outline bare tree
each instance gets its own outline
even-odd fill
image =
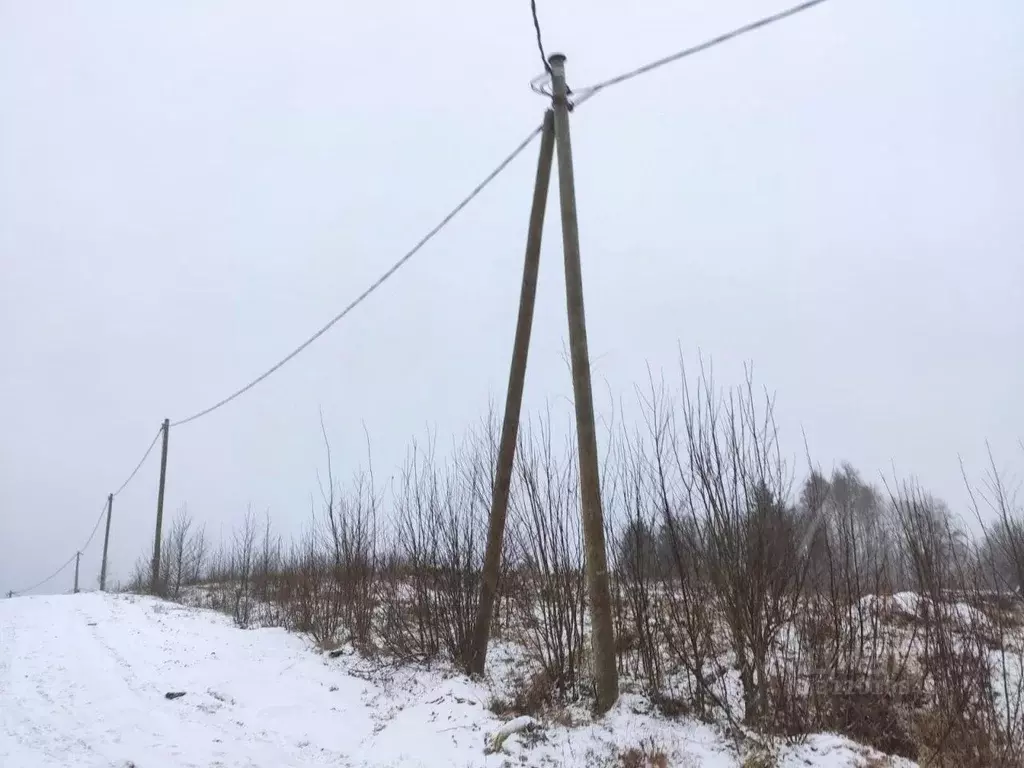
[[[693,511],[708,581],[725,618],[744,693],[744,717],[749,722],[757,722],[769,715],[769,661],[780,631],[795,617],[807,571],[807,554],[800,551],[796,515],[788,503],[789,479],[786,466],[780,455],[772,400],[766,396],[759,407],[749,370],[745,386],[719,395],[710,374],[702,368],[694,389],[683,372],[682,416],[687,464],[683,472],[689,508]]]
[[[230,580],[233,590],[233,607],[232,614],[236,624],[243,629],[251,624],[253,605],[253,579],[256,562],[256,545],[258,534],[256,519],[250,507],[246,513],[241,529],[234,532],[233,539],[233,548],[229,556],[229,566]]]

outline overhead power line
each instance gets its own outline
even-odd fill
[[[551,71],[550,65],[543,45],[541,29],[538,17],[537,6],[536,0],[531,0],[531,9],[533,24],[535,29],[537,46],[546,72],[550,75]]]
[[[807,1],[772,15],[760,19],[701,43],[656,60],[606,80],[584,88],[577,89],[578,98],[574,101],[577,106],[591,98],[599,92],[647,73],[666,65],[707,50],[744,35],[801,13],[821,4],[827,0],[807,0]]]
[[[238,390],[214,404],[186,418],[171,422],[170,427],[176,427],[189,423],[215,411],[242,395],[270,376],[302,352],[366,299],[401,268],[448,224],[504,170],[541,132],[541,126],[537,126],[457,205],[432,229],[373,283],[349,304],[310,337],[273,366]]]
[[[50,575],[30,587],[17,590],[12,590],[12,594],[18,595],[33,591],[44,585],[59,575],[74,561],[77,554],[85,552],[95,537],[102,522],[107,509],[105,502],[95,523],[95,524],[84,544],[76,550],[74,554]],[[137,474],[154,448],[161,433],[159,429],[142,457],[129,476],[112,495],[116,497],[122,492]]]
[[[91,543],[98,530],[107,510],[107,506],[105,502],[93,528],[89,536],[84,545],[80,546],[77,552],[84,553]]]
[[[149,445],[141,459],[126,480],[122,484],[112,495],[116,497],[120,494],[136,475],[143,465],[155,446],[161,434],[162,428],[157,431],[152,441]]]
[[[29,587],[11,591],[13,595],[21,595],[35,590],[43,586],[62,573],[75,559],[78,554],[84,552],[88,547],[98,530],[106,511],[106,503],[104,503],[99,516],[85,544],[78,548],[74,554],[53,572],[45,578]]]
[[[39,582],[29,587],[17,590],[12,590],[12,594],[17,596],[29,592],[33,591],[39,587],[43,586],[57,576],[67,568],[74,560],[77,555],[77,552],[55,571]]]
[[[263,381],[297,356],[364,301],[391,277],[443,229],[505,169],[541,133],[542,127],[537,126],[461,201],[432,229],[373,283],[316,332],[274,365],[241,388],[214,404],[190,416],[170,423],[173,428],[192,422],[215,411],[239,397]],[[707,50],[751,32],[761,29],[822,4],[827,0],[807,0],[797,5],[760,19],[701,43],[656,60],[608,79],[578,90],[579,97],[573,100],[577,106],[602,91],[655,70],[666,65]],[[86,550],[95,537],[107,508],[105,503],[91,532],[82,547],[50,575],[30,587],[12,591],[12,594],[24,594],[45,585],[69,567],[78,554]],[[551,70],[544,48],[536,0],[531,0],[531,10],[537,44],[546,72],[550,75]],[[161,427],[128,477],[111,496],[118,496],[135,477],[153,450],[162,432]],[[551,95],[535,82],[534,89],[546,95]]]

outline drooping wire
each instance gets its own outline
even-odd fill
[[[664,57],[593,85],[577,90],[578,98],[574,101],[577,107],[591,98],[599,92],[632,79],[669,64],[712,48],[736,38],[796,15],[826,2],[826,0],[807,0],[797,5],[760,19],[701,43]]]
[[[537,6],[536,0],[531,0],[531,8],[533,24],[535,29],[537,45],[543,65],[547,74],[551,75],[551,68],[543,45],[541,28],[538,17]]]
[[[541,125],[534,129],[458,204],[432,229],[373,283],[342,310],[311,336],[276,364],[241,388],[214,404],[190,416],[171,422],[170,427],[177,427],[196,420],[217,410],[245,393],[267,378],[293,359],[323,335],[373,293],[402,267],[448,224],[500,174],[541,132]]]
[[[116,497],[120,494],[136,475],[143,465],[155,446],[162,432],[162,427],[157,432],[141,459],[126,480],[122,484],[112,495]]]
[[[105,503],[89,536],[84,545],[79,548],[77,552],[84,553],[91,543],[96,534],[107,511],[107,504]]]
[[[46,584],[66,569],[79,553],[84,553],[95,537],[107,510],[107,505],[105,502],[91,532],[83,545],[63,564],[59,568],[44,579],[30,587],[11,591],[15,595],[30,592]],[[121,493],[136,475],[143,465],[155,446],[161,433],[159,429],[142,457],[129,476],[113,494],[115,497]]]
[[[304,343],[266,372],[230,396],[210,407],[185,419],[174,422],[171,426],[179,426],[199,418],[227,404],[265,379],[300,353],[362,302],[405,264],[495,179],[532,141],[542,131],[539,125],[452,210],[410,250],[368,288]],[[33,591],[43,586],[62,573],[75,559],[78,555],[86,550],[94,539],[108,507],[105,503],[85,543],[62,565],[43,579],[29,587],[10,591],[14,596]],[[162,432],[161,426],[138,463],[113,496],[119,495],[135,477],[153,450]]]
[[[45,578],[29,587],[10,591],[14,595],[21,595],[35,590],[43,586],[59,575],[74,561],[77,556],[85,551],[94,538],[107,509],[105,502],[98,517],[93,529],[84,545],[77,549],[75,553],[57,569]]]
[[[39,582],[29,587],[17,590],[12,590],[11,594],[15,596],[21,595],[25,593],[33,591],[43,586],[64,571],[74,560],[77,555],[77,552],[55,571]]]

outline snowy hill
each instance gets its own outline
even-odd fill
[[[737,766],[742,762],[719,732],[702,724],[672,722],[647,713],[643,701],[626,695],[609,715],[595,723],[584,714],[575,726],[547,724],[538,730],[511,735],[500,753],[485,755],[484,746],[503,722],[486,708],[492,694],[486,685],[435,670],[380,668],[349,655],[329,659],[304,638],[280,629],[238,630],[222,615],[147,598],[82,593],[76,596],[15,598],[0,602],[0,766],[7,768],[213,767],[388,766],[418,767],[534,765],[621,766],[631,748],[650,755],[634,765]],[[778,765],[825,768],[864,764],[866,751],[838,737],[821,736],[780,752]]]

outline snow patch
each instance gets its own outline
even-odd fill
[[[237,630],[226,616],[145,598],[94,593],[71,596],[18,598],[0,602],[0,766],[16,768],[181,768],[264,768],[326,766],[357,768],[498,768],[506,765],[588,767],[620,765],[619,755],[632,748],[665,755],[669,765],[735,768],[743,763],[732,743],[718,729],[698,722],[664,719],[640,696],[625,694],[607,715],[597,718],[574,708],[571,726],[521,717],[505,723],[486,707],[523,668],[510,648],[495,644],[487,681],[473,681],[450,670],[417,666],[385,667],[347,653],[333,659],[315,649],[307,639],[280,629]],[[798,747],[780,747],[780,765],[804,768],[839,768],[863,763],[864,749],[838,736],[816,736]],[[172,701],[164,696],[176,690],[187,694]]]

